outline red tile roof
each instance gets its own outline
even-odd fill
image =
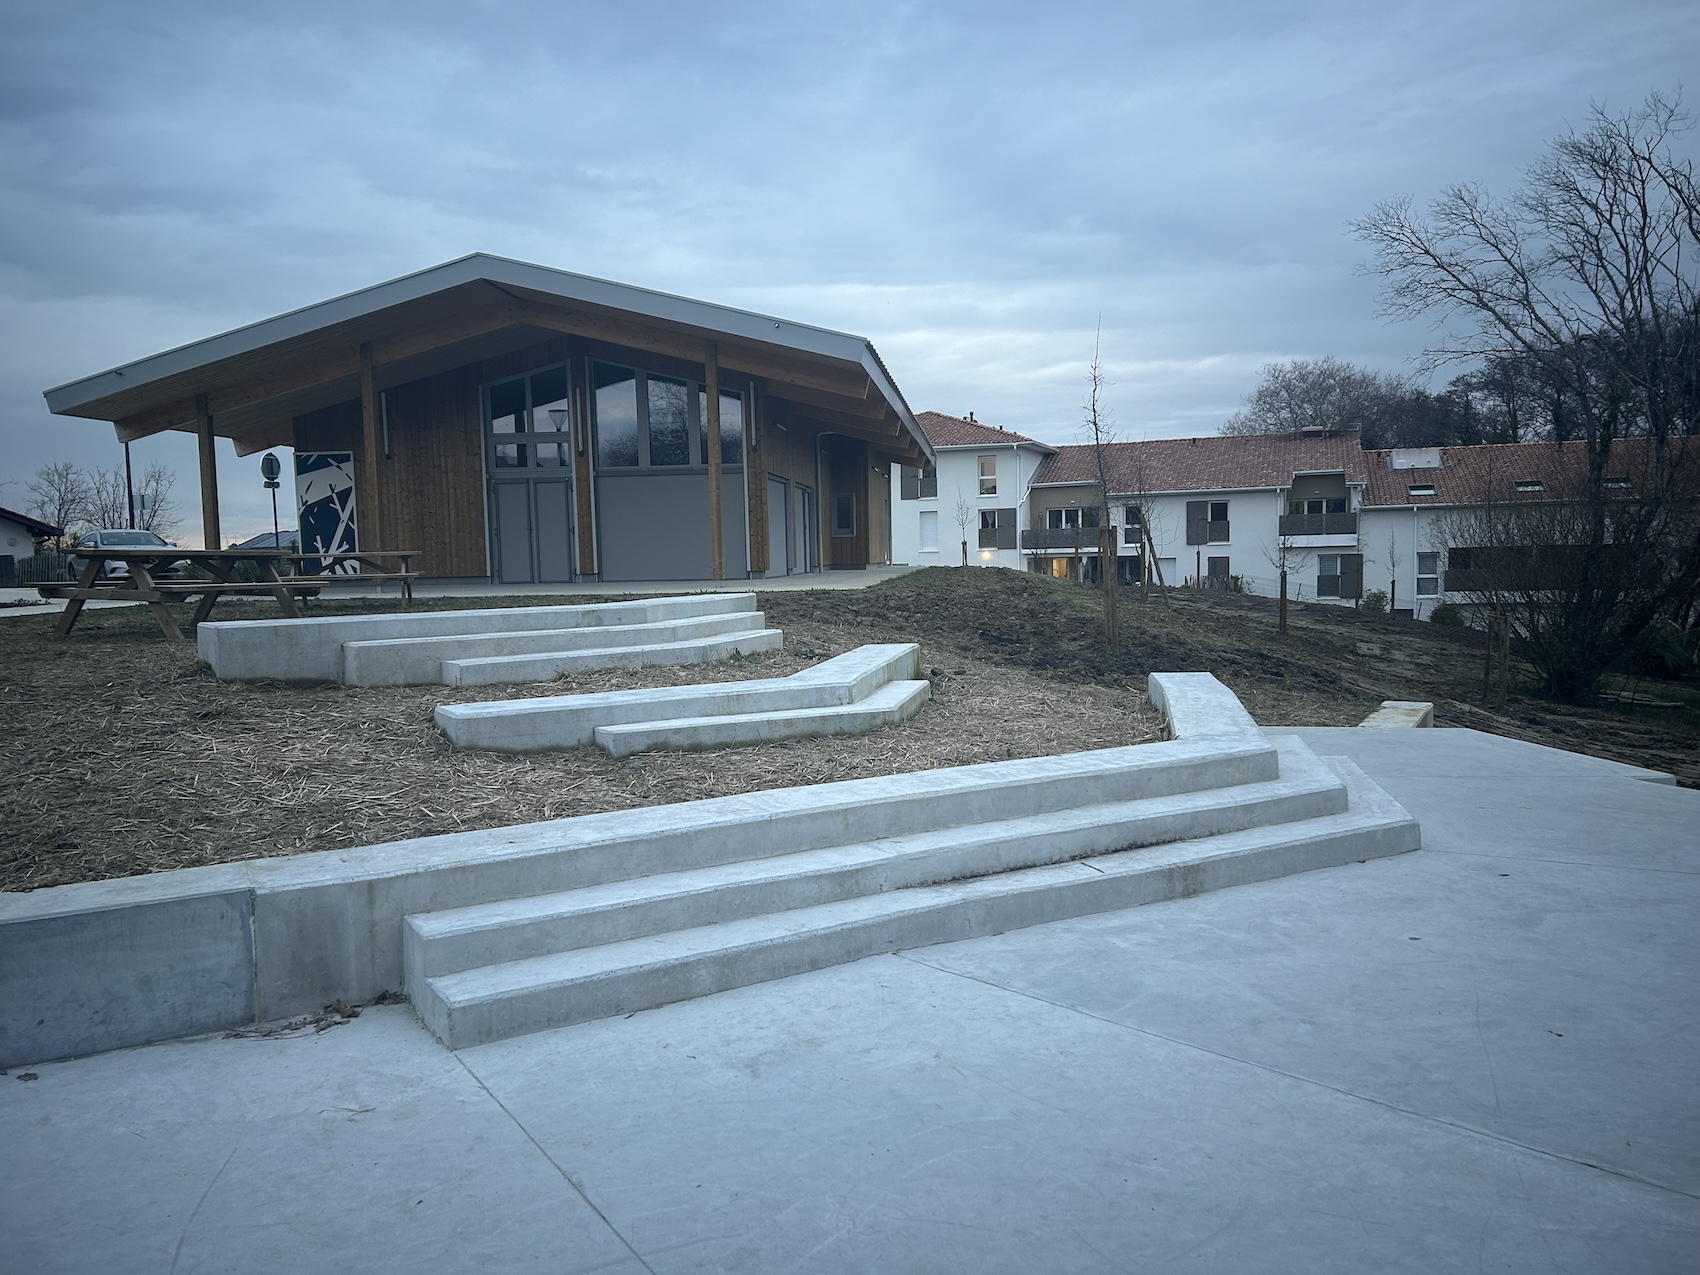
[[[1290,486],[1295,473],[1343,472],[1348,482],[1366,482],[1367,455],[1362,451],[1356,430],[1329,435],[1307,436],[1295,433],[1144,440],[1109,444],[1111,485],[1116,493],[1241,490]],[[1097,471],[1093,448],[1088,445],[1064,446],[1042,464],[1033,481],[1037,484],[1096,482]]]
[[[1023,443],[1050,450],[1048,446],[1014,432],[985,425],[976,421],[928,411],[916,414],[916,419],[933,447],[1007,445]]]
[[[1392,449],[1364,452],[1370,478],[1363,502],[1367,506],[1478,504],[1519,500],[1540,501],[1582,492],[1587,482],[1586,444],[1579,441],[1492,444],[1424,449],[1438,454],[1440,467],[1393,469],[1388,462],[1398,454]],[[1604,477],[1609,484],[1615,478],[1626,484],[1621,491],[1637,491],[1652,453],[1647,439],[1628,439],[1615,441]],[[1428,487],[1433,487],[1433,495],[1412,492]]]

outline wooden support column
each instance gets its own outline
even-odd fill
[[[367,551],[381,547],[383,538],[379,529],[381,520],[379,491],[382,444],[374,361],[371,342],[362,342],[359,347],[360,387],[362,423],[362,492],[356,516],[356,542],[360,550]]]
[[[711,578],[722,581],[725,577],[723,530],[723,498],[722,459],[720,443],[721,420],[717,344],[714,340],[704,340],[706,446],[709,490],[709,529],[711,556]]]
[[[574,483],[578,534],[577,538],[578,568],[581,577],[589,578],[596,574],[596,542],[591,488],[592,480],[589,455],[591,434],[590,403],[591,388],[581,375],[574,375],[571,382],[575,391],[573,400],[576,418],[573,422],[574,454]],[[575,369],[581,372],[585,366],[585,359],[575,361]]]
[[[752,572],[769,572],[768,488],[763,436],[766,422],[767,409],[764,393],[757,383],[751,381],[748,399],[749,407],[745,430],[745,476],[749,545],[749,567]]]
[[[213,420],[208,410],[208,400],[205,394],[197,395],[195,420],[199,455],[199,470],[201,487],[204,548],[211,550],[222,549],[217,480],[217,468]]]

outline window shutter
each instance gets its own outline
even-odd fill
[[[1341,554],[1340,559],[1340,597],[1348,599],[1358,599],[1362,596],[1363,573],[1363,554]]]
[[[1191,545],[1201,545],[1208,543],[1209,501],[1187,501],[1186,506],[1186,544]]]
[[[908,466],[901,466],[900,499],[905,500],[915,500],[919,498],[920,473],[918,469]]]
[[[1017,545],[1017,510],[1011,507],[996,509],[997,544],[998,549],[1015,549]]]

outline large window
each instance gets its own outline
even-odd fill
[[[489,432],[491,436],[491,464],[494,469],[557,468],[570,464],[570,411],[567,367],[557,366],[491,385],[488,390]]]
[[[691,463],[690,435],[696,400],[695,390],[684,382],[656,376],[646,376],[648,463],[650,467],[685,466]]]
[[[979,495],[996,495],[998,490],[997,477],[997,457],[993,455],[983,455],[978,457],[979,485]]]
[[[596,456],[599,469],[707,466],[709,446],[703,387],[697,383],[596,361],[591,372],[596,430]],[[720,390],[720,432],[718,442],[722,465],[737,466],[743,463],[744,401],[740,393]]]
[[[597,442],[597,464],[599,468],[637,467],[640,463],[638,440],[638,374],[628,369],[596,362],[593,366],[593,376]]]
[[[1100,511],[1097,506],[1083,507],[1054,508],[1047,511],[1047,524],[1050,529],[1057,530],[1068,528],[1078,528],[1097,529],[1100,521]]]
[[[900,500],[908,500],[936,498],[938,494],[936,469],[931,465],[920,469],[903,465],[900,469]]]

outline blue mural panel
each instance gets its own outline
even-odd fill
[[[360,568],[353,560],[339,560],[339,556],[358,552],[354,465],[353,452],[299,452],[295,453],[296,486],[300,535],[300,553],[311,556],[301,566],[305,573],[324,571],[355,574]]]

